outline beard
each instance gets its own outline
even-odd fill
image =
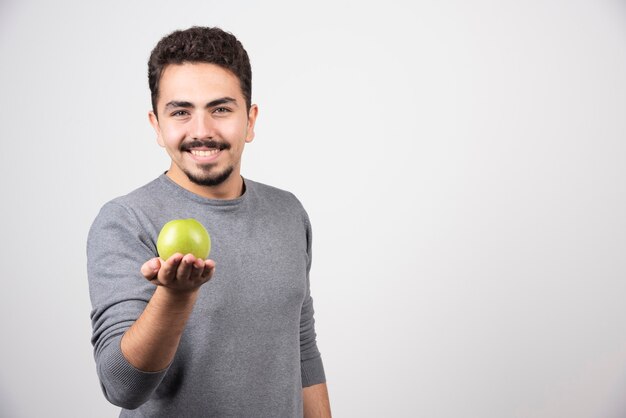
[[[189,170],[180,167],[190,181],[198,185],[205,186],[216,186],[228,179],[234,170],[233,166],[226,167],[222,173],[211,173],[212,164],[205,166],[198,166],[200,173],[194,173]],[[182,144],[180,148],[182,152],[186,152],[195,147],[204,147],[221,150],[226,150],[230,149],[230,144],[223,142],[215,141],[217,140],[193,140]]]
[[[216,186],[221,184],[228,179],[234,170],[233,166],[228,166],[223,172],[219,173],[213,173],[208,172],[199,174],[195,174],[186,169],[182,170],[189,179],[192,182],[198,185],[205,186]]]

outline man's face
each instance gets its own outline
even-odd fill
[[[240,169],[241,157],[245,143],[251,142],[254,136],[254,125],[258,109],[254,104],[248,113],[238,78],[227,70],[216,65],[205,63],[187,63],[179,65],[168,65],[162,73],[159,85],[159,95],[157,104],[158,120],[154,113],[150,112],[150,121],[156,132],[158,143],[165,148],[172,160],[168,175],[182,186],[193,190],[197,185],[206,186],[235,185],[240,179]]]

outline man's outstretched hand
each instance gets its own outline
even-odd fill
[[[205,260],[197,258],[193,255],[176,253],[168,259],[164,261],[157,257],[149,260],[141,266],[141,272],[144,277],[155,285],[162,286],[174,291],[184,292],[197,290],[203,284],[210,280],[215,270],[215,262],[209,259]]]
[[[142,265],[141,272],[146,279],[155,284],[157,288],[143,312],[134,324],[126,331],[121,341],[121,350],[126,359],[137,369],[150,372],[162,370],[170,364],[175,354],[187,321],[192,311],[199,292],[200,286],[210,280],[215,270],[215,261],[198,259],[191,254],[183,255],[178,253],[173,255],[166,261],[156,258],[151,259]]]

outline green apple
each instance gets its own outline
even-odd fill
[[[189,219],[178,219],[167,222],[162,228],[157,239],[157,250],[161,259],[166,260],[176,253],[187,254],[192,253],[196,258],[207,259],[209,255],[211,247],[211,242],[209,234],[203,225],[195,219],[191,218]]]

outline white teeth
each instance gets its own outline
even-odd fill
[[[191,150],[191,153],[194,155],[204,157],[216,154],[216,153],[220,151],[217,149],[214,149],[206,151],[204,150]]]

